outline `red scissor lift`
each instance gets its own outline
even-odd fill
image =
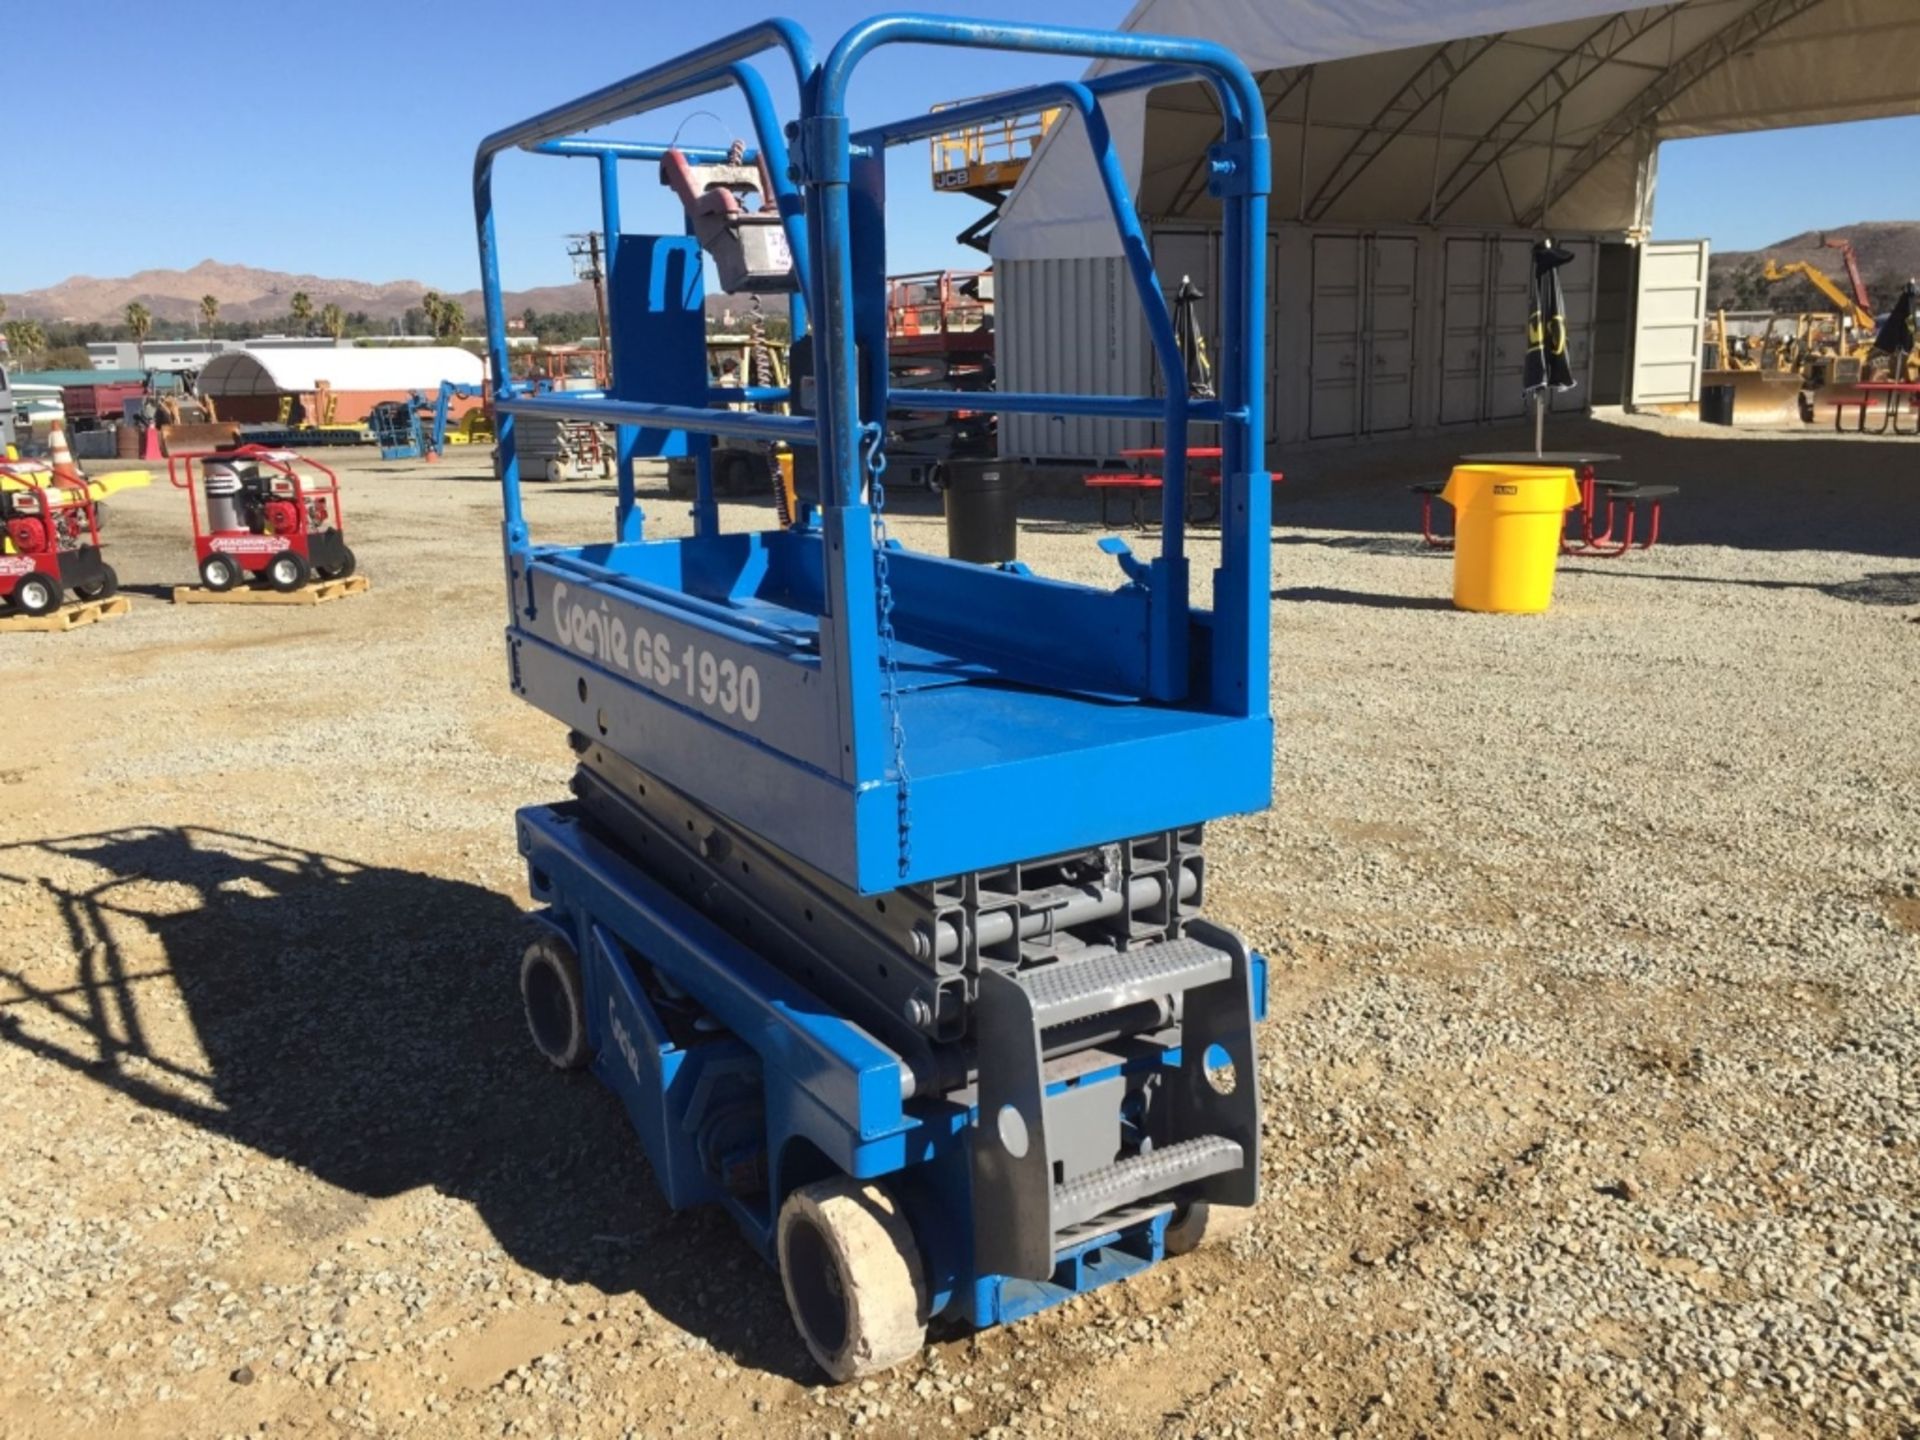
[[[938,271],[889,277],[888,338],[890,385],[895,390],[927,389],[991,392],[996,384],[991,271]],[[994,414],[983,411],[897,413],[891,418],[886,448],[894,463],[904,466],[915,479],[942,489],[948,462],[958,459],[985,459],[995,455],[997,432]]]

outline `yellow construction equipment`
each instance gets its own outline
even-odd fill
[[[930,138],[931,176],[935,190],[968,194],[985,202],[991,209],[955,237],[959,242],[987,252],[988,237],[1004,203],[1046,135],[1065,111],[1057,106],[1017,116],[961,125]],[[966,105],[972,101],[950,101],[932,106],[933,113]]]
[[[1888,377],[1893,359],[1876,348],[1877,323],[1848,243],[1829,241],[1829,247],[1841,250],[1855,289],[1851,296],[1832,278],[1807,261],[1767,262],[1762,277],[1771,284],[1802,276],[1834,308],[1769,317],[1762,333],[1734,334],[1724,311],[1715,314],[1706,328],[1708,370],[1702,377],[1704,385],[1730,385],[1735,391],[1735,424],[1765,426],[1812,422],[1833,400],[1853,397],[1860,381]],[[1920,355],[1910,355],[1901,379],[1920,380]]]
[[[1777,283],[1798,275],[1803,277],[1832,304],[1842,317],[1867,336],[1869,345],[1877,327],[1874,316],[1850,297],[1830,278],[1809,262],[1795,261],[1783,265],[1768,259],[1762,277],[1768,283]]]
[[[1734,420],[1738,426],[1790,426],[1802,419],[1802,393],[1805,383],[1799,364],[1814,344],[1815,321],[1823,317],[1801,316],[1768,316],[1764,330],[1758,335],[1731,332],[1725,310],[1715,312],[1707,326],[1707,368],[1701,379],[1704,386],[1731,386],[1735,393]]]
[[[50,464],[43,462],[17,462],[7,467],[0,467],[0,490],[14,491],[32,488],[36,485],[68,491],[84,489],[88,498],[97,502],[124,491],[149,485],[152,477],[144,470],[117,471],[96,477],[86,477],[81,485],[56,477]]]

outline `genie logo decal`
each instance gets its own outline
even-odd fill
[[[615,1046],[620,1052],[635,1083],[641,1083],[640,1057],[628,1031],[622,1023],[611,994],[608,1000],[608,1019]]]
[[[555,584],[550,602],[555,636],[560,644],[609,669],[629,673],[668,697],[755,724],[762,708],[762,683],[758,669],[688,641],[676,651],[672,636],[637,625],[629,626],[603,596],[584,604],[575,600],[565,582]]]

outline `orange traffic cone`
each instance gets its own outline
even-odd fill
[[[48,441],[50,459],[55,478],[71,484],[81,485],[85,483],[85,478],[76,465],[65,435],[63,421],[53,420]]]

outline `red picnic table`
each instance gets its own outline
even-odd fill
[[[1163,475],[1150,472],[1146,467],[1149,461],[1158,461],[1164,471],[1165,447],[1144,447],[1121,450],[1120,456],[1131,467],[1124,471],[1087,475],[1084,486],[1101,492],[1101,524],[1109,524],[1109,494],[1117,491],[1128,496],[1130,521],[1137,526],[1148,523],[1141,513],[1142,500],[1164,489]],[[1219,492],[1223,454],[1221,447],[1190,447],[1186,451],[1189,475],[1208,480],[1211,488],[1196,496],[1190,486],[1187,498],[1189,520],[1206,524],[1220,516]],[[1270,471],[1270,483],[1280,483],[1284,477],[1280,471]],[[1206,507],[1202,513],[1195,513],[1196,502]]]
[[[1857,395],[1834,399],[1836,432],[1844,432],[1843,418],[1848,409],[1857,409],[1856,433],[1867,433],[1867,413],[1875,397],[1884,397],[1881,422],[1873,433],[1886,434],[1890,427],[1895,435],[1920,435],[1920,383],[1899,381],[1867,381],[1856,384]],[[1902,396],[1915,396],[1914,429],[1902,429],[1899,422],[1900,402]]]

